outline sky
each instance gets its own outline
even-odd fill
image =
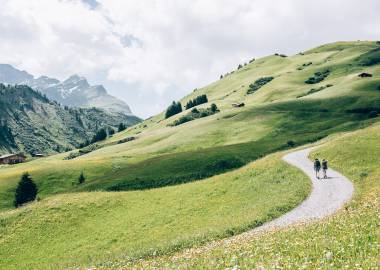
[[[235,69],[238,65],[252,59],[275,53],[293,54],[326,43],[345,40],[380,40],[380,0],[320,0],[316,1],[292,0],[97,0],[0,0],[0,63],[8,63],[19,69],[25,70],[36,76],[45,75],[63,80],[73,74],[78,74],[87,78],[91,84],[103,84],[109,93],[125,101],[136,115],[144,118],[158,113],[165,109],[171,101],[179,99],[195,89],[206,85],[218,79],[220,75]]]

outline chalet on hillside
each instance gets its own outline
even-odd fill
[[[364,72],[362,74],[361,72],[358,76],[362,78],[372,77],[372,74]]]
[[[15,164],[25,162],[25,161],[26,158],[24,154],[8,154],[0,156],[0,164]]]
[[[245,104],[241,102],[242,103],[232,103],[232,106],[235,107],[244,107],[245,105]]]

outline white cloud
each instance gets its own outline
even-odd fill
[[[377,39],[380,35],[380,20],[377,12],[380,8],[380,2],[376,0],[322,0],[318,1],[290,0],[191,0],[184,1],[170,0],[82,0],[0,0],[0,62],[9,63],[37,75],[46,75],[62,79],[76,72],[89,77],[92,83],[104,83],[111,93],[126,100],[138,114],[145,116],[158,112],[173,99],[177,99],[193,89],[212,81],[220,74],[235,68],[238,64],[251,58],[276,52],[293,53],[324,43],[340,40]]]

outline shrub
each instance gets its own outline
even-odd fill
[[[191,113],[199,113],[199,110],[197,108],[193,108],[191,111]]]
[[[314,73],[314,76],[308,78],[305,82],[305,83],[310,84],[314,84],[318,83],[322,81],[330,74],[330,70],[327,69],[322,72],[318,72]]]
[[[231,169],[238,168],[244,165],[244,162],[238,158],[234,157],[227,157],[227,158],[220,160],[218,160],[207,166],[207,170],[213,172],[226,171]]]
[[[288,146],[290,147],[294,147],[295,146],[295,142],[291,140],[290,139],[287,143]]]
[[[74,152],[70,153],[67,157],[63,158],[66,160],[70,160],[75,158],[79,156],[80,156],[79,152]]]
[[[173,101],[173,103],[168,107],[166,111],[165,116],[166,119],[172,116],[181,112],[182,112],[182,106],[180,102],[177,102]]]
[[[239,64],[237,69],[239,70],[239,69],[243,68],[243,65],[241,64]]]
[[[127,142],[132,141],[136,139],[136,137],[128,137],[124,139],[118,141],[117,143],[120,144]]]
[[[71,153],[66,157],[63,159],[68,160],[73,159],[78,157],[84,155],[101,148],[98,144],[92,144],[90,145],[85,147],[81,149],[77,152],[73,152]]]
[[[78,184],[83,184],[84,183],[86,178],[85,177],[83,171],[82,171],[78,179]]]
[[[370,66],[375,65],[380,63],[380,48],[377,48],[362,54],[355,60],[362,66]]]
[[[262,77],[257,80],[252,84],[249,85],[249,90],[248,88],[247,94],[251,94],[255,92],[266,84],[273,80],[275,78],[273,77]]]
[[[173,123],[169,124],[169,126],[175,126],[180,125],[187,122],[200,118],[206,117],[214,114],[218,112],[219,111],[216,105],[213,103],[210,108],[204,109],[200,109],[194,108],[187,114],[174,121]]]
[[[79,148],[83,148],[89,145],[90,143],[90,142],[87,138],[84,142],[79,144]]]
[[[322,86],[316,89],[313,88],[311,89],[307,92],[296,97],[299,98],[303,97],[309,95],[310,95],[323,90],[326,88],[334,86],[331,84],[327,84],[326,86]]]
[[[21,178],[16,189],[15,194],[15,198],[14,203],[15,207],[18,207],[25,203],[35,200],[37,195],[38,191],[37,187],[28,173],[24,173]]]

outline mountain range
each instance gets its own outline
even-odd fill
[[[106,89],[101,85],[90,85],[85,77],[73,75],[63,81],[45,76],[41,76],[37,78],[25,71],[19,70],[8,64],[0,64],[0,83],[17,85],[24,84],[46,95],[49,99],[54,100],[63,105],[73,107],[89,108],[94,107],[104,109],[110,112],[120,112],[126,115],[133,115],[128,105],[123,101],[115,97],[108,94]]]
[[[71,108],[67,106],[63,107],[55,101],[51,100],[42,94],[25,85],[8,85],[0,84],[0,153],[9,153],[22,151],[27,154],[41,153],[48,154],[65,151],[79,147],[91,140],[96,133],[102,128],[111,129],[116,130],[120,123],[124,123],[127,127],[141,121],[139,118],[119,112],[115,112],[111,113],[105,110],[97,108]]]

